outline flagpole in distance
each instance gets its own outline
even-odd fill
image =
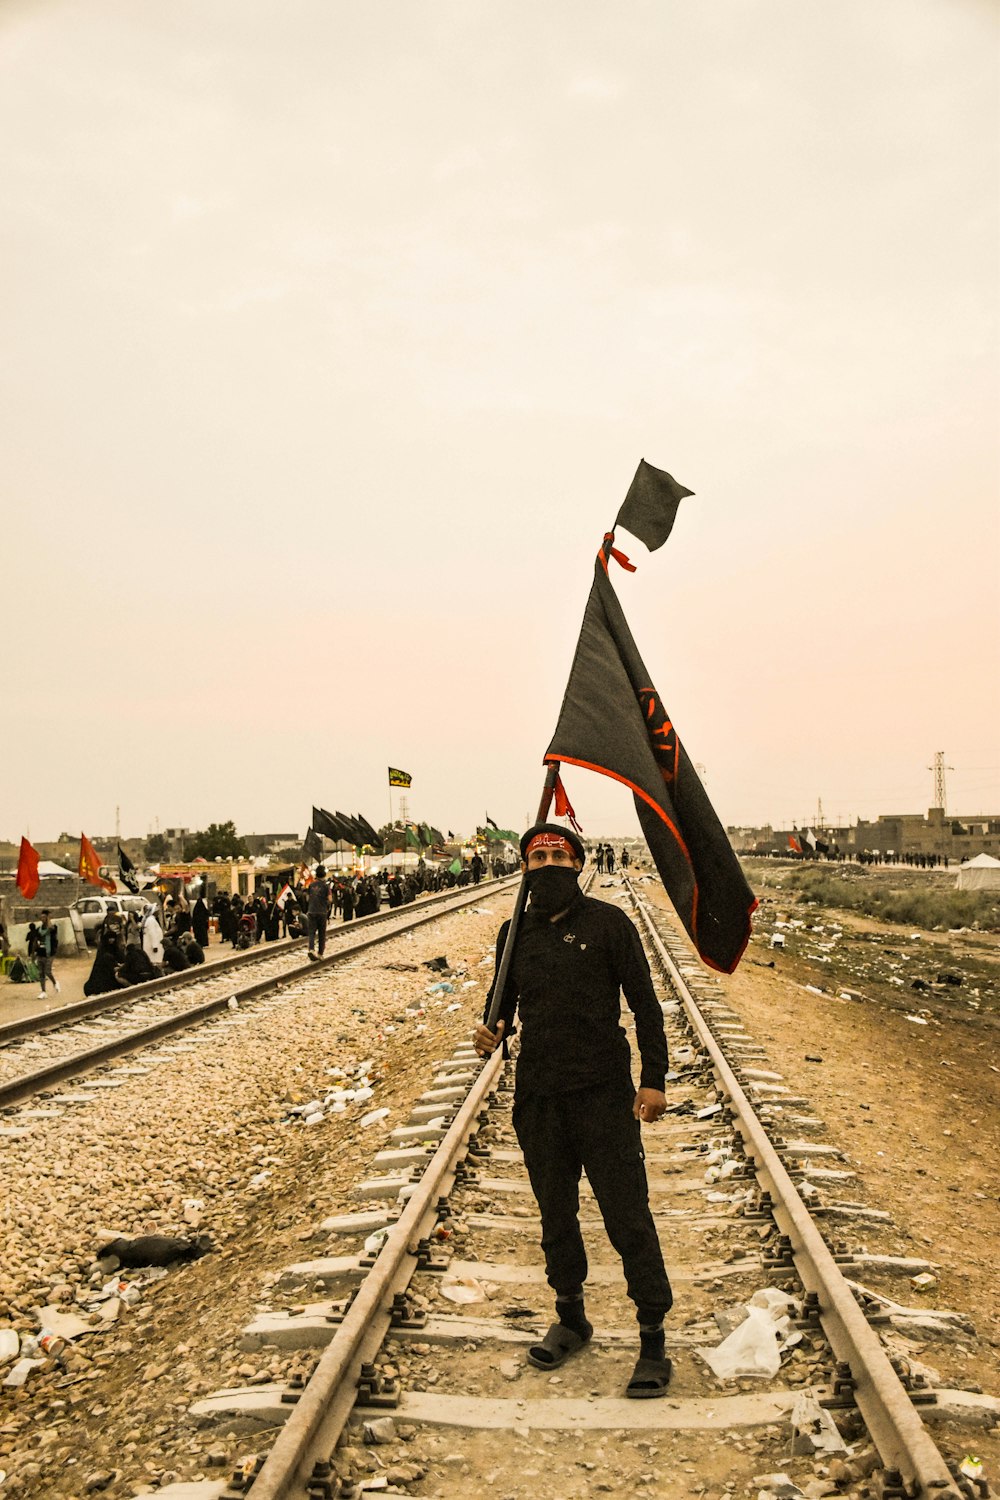
[[[519,924],[527,902],[526,869],[522,875],[504,947],[494,980],[493,996],[485,1024],[491,1032],[495,1029],[512,960]],[[535,823],[544,823],[548,817],[560,768],[560,762],[549,762]]]

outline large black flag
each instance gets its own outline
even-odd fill
[[[310,827],[307,832],[303,843],[302,854],[304,862],[319,861],[322,857],[322,845],[320,837],[315,828]]]
[[[580,765],[621,781],[632,790],[642,830],[670,899],[702,959],[711,967],[730,974],[736,968],[750,935],[750,916],[757,903],[745,879],[733,849],[641,659],[608,574],[610,558],[632,567],[614,547],[614,532],[606,534],[595,563],[595,576],[556,730],[544,760]],[[617,520],[653,550],[667,539],[681,498],[693,493],[642,460]]]
[[[313,806],[311,827],[317,832],[337,843],[346,843],[351,844],[355,843],[354,830],[344,824],[343,820],[330,814],[324,809]]]
[[[359,814],[354,821],[358,824],[365,835],[361,842],[370,846],[374,852],[380,852],[382,848],[382,842],[377,832],[366,818]]]
[[[135,865],[119,843],[118,848],[118,860],[120,877],[128,890],[135,894],[140,890]]]

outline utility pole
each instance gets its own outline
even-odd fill
[[[945,751],[936,751],[934,755],[934,763],[926,768],[933,771],[934,777],[934,801],[932,805],[946,812],[946,789],[945,772],[955,768],[945,765]]]
[[[120,842],[121,835],[120,830],[120,806],[116,804],[116,819],[115,823],[116,841]]]
[[[816,828],[821,830],[823,826],[823,810],[821,797],[817,797]]]

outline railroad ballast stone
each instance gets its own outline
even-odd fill
[[[69,1346],[65,1371],[52,1359],[32,1373],[0,1435],[0,1464],[9,1474],[4,1488],[24,1500],[50,1500],[81,1494],[82,1472],[72,1466],[86,1432],[92,1473],[121,1466],[126,1430],[140,1430],[127,1475],[160,1479],[168,1452],[178,1481],[202,1483],[200,1453],[184,1454],[192,1440],[187,1405],[237,1376],[239,1331],[250,1320],[267,1276],[295,1259],[296,1237],[309,1223],[321,1236],[323,1217],[359,1207],[354,1190],[383,1137],[359,1124],[371,1104],[359,1103],[311,1128],[285,1120],[289,1107],[314,1098],[335,1081],[328,1070],[372,1059],[381,1074],[372,1103],[393,1105],[393,1117],[404,1120],[441,1059],[466,1039],[483,1006],[488,965],[480,967],[510,902],[494,898],[488,915],[465,910],[371,951],[371,962],[337,966],[208,1025],[197,1046],[160,1048],[136,1055],[144,1071],[116,1076],[114,1089],[75,1089],[62,1116],[36,1119],[4,1143],[10,1189],[0,1207],[7,1252],[0,1288],[0,1317],[28,1335],[39,1332],[33,1308],[51,1302],[50,1288],[70,1286],[70,1305],[87,1317],[86,1298],[100,1288],[91,1272],[100,1230],[117,1235],[190,1233],[183,1205],[197,1199],[205,1204],[202,1226],[218,1244],[218,1253],[145,1283],[143,1271],[121,1273],[140,1300],[120,1308],[118,1322]],[[444,925],[450,953],[461,956],[478,983],[456,996],[426,997],[422,973],[381,972],[384,959],[439,953]],[[255,1371],[280,1381],[310,1371],[313,1351],[292,1351]],[[178,1331],[165,1347],[170,1368],[144,1386],[141,1379],[173,1325]],[[32,1451],[38,1430],[52,1434],[39,1460]],[[234,1438],[228,1457],[235,1460],[245,1439]]]

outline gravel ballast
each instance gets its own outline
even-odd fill
[[[513,893],[493,896],[327,970],[94,1076],[117,1087],[87,1088],[81,1079],[60,1092],[87,1102],[59,1104],[51,1096],[5,1117],[3,1124],[28,1130],[2,1139],[6,1192],[0,1210],[6,1252],[0,1275],[0,1328],[15,1328],[23,1340],[39,1333],[45,1306],[93,1319],[96,1327],[29,1372],[22,1387],[1,1386],[0,1467],[6,1474],[2,1492],[27,1497],[131,1496],[155,1482],[225,1477],[226,1468],[254,1448],[255,1440],[220,1428],[199,1431],[186,1412],[193,1399],[223,1385],[267,1381],[311,1368],[314,1352],[241,1354],[238,1338],[283,1266],[295,1259],[345,1251],[318,1226],[327,1215],[357,1207],[353,1189],[430,1080],[433,1062],[447,1057],[480,1017],[492,970],[495,933],[513,904]],[[119,1271],[126,1290],[92,1303],[112,1277],[93,1266],[102,1239],[146,1234],[209,1235],[214,1251],[165,1273]],[[307,1114],[292,1112],[352,1084],[365,1063],[372,1096]],[[440,954],[465,973],[450,979],[454,993],[427,993],[440,976],[421,965]],[[364,1117],[387,1107],[389,1114],[363,1126]],[[0,1364],[0,1381],[9,1376],[15,1361]],[[102,1323],[101,1309],[118,1315]]]

